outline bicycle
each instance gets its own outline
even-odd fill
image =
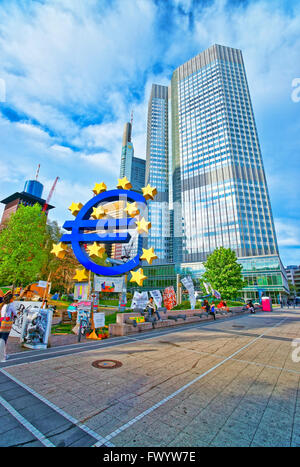
[[[78,342],[82,341],[81,340],[81,336],[85,336],[92,331],[91,326],[90,320],[88,318],[82,317],[84,318],[81,318],[78,331]]]

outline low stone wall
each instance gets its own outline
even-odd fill
[[[168,327],[196,322],[213,320],[213,316],[207,314],[201,309],[196,309],[194,310],[172,310],[164,312],[160,311],[161,321],[139,323],[135,326],[126,322],[129,318],[142,316],[141,314],[136,312],[126,313],[118,313],[117,315],[116,324],[109,324],[109,332],[110,336],[123,336],[153,329]],[[236,314],[249,313],[242,311],[242,307],[232,307],[229,312],[216,310],[216,319],[224,318],[224,317],[228,318]],[[185,319],[182,317],[178,317],[178,315],[185,315]],[[195,316],[195,314],[199,314],[201,316]]]

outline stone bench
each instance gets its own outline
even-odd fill
[[[208,321],[213,320],[213,316],[201,309],[187,310],[166,310],[165,312],[159,309],[159,312],[162,319],[161,321],[157,320],[146,321],[143,323],[134,322],[132,319],[132,324],[130,318],[139,317],[143,316],[145,313],[141,310],[136,311],[129,313],[117,313],[116,324],[109,324],[109,334],[112,336],[123,336],[153,329],[158,329],[202,321]],[[248,313],[247,311],[243,311],[241,307],[232,307],[229,312],[216,309],[216,319],[224,319],[224,317],[230,318],[232,316],[236,314]],[[185,315],[185,319],[181,316]]]

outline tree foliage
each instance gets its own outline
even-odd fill
[[[59,226],[56,221],[48,222],[46,229],[46,237],[45,248],[47,255],[46,261],[41,269],[41,276],[43,280],[49,279],[52,285],[51,290],[54,292],[71,292],[74,283],[73,278],[75,274],[75,270],[79,267],[79,263],[75,257],[71,248],[72,247],[68,247],[64,259],[60,259],[51,253],[54,244],[58,244],[63,234],[62,230]]]
[[[42,265],[47,261],[47,253],[45,249],[46,237],[46,215],[43,213],[40,205],[37,204],[33,206],[25,206],[21,205],[16,212],[12,214],[5,226],[0,234],[0,282],[3,284],[26,285],[39,279],[40,272]]]
[[[218,291],[224,299],[232,299],[236,297],[238,293],[245,285],[242,276],[242,266],[237,261],[236,253],[229,248],[220,247],[215,250],[207,259],[206,263],[204,265],[206,270],[201,280],[210,283],[214,289]]]

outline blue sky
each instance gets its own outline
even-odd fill
[[[56,175],[61,176],[51,203],[57,207],[49,216],[61,223],[71,215],[67,209],[72,201],[87,202],[95,182],[105,181],[110,189],[116,186],[119,170],[123,127],[133,108],[134,114],[133,139],[136,156],[145,157],[147,103],[152,83],[169,84],[173,69],[215,43],[242,49],[265,167],[280,251],[284,264],[300,264],[299,187],[300,102],[292,98],[292,81],[300,77],[300,1],[146,0],[0,0],[0,195],[2,199],[13,192],[22,190],[26,179],[34,178],[37,166],[41,163],[40,180],[45,186],[44,197],[48,194]],[[7,90],[4,97],[3,82]]]

